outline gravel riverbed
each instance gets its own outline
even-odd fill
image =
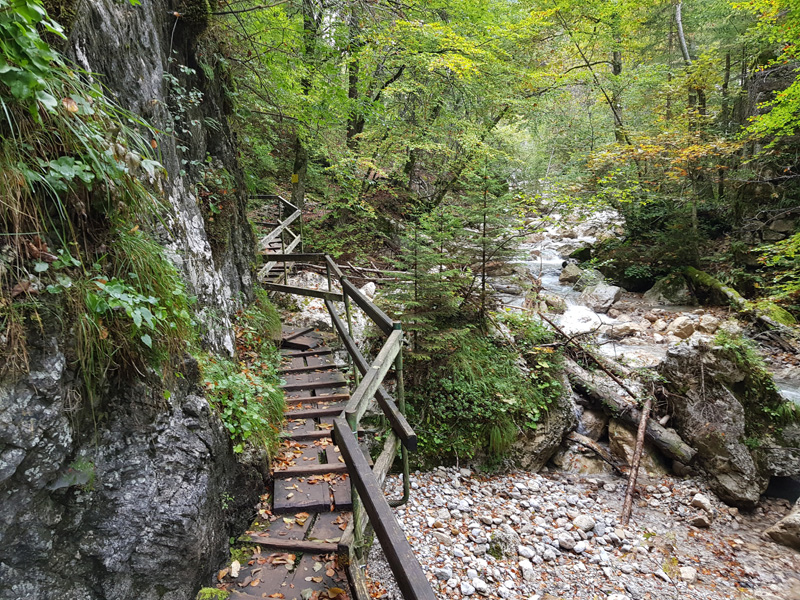
[[[800,553],[775,544],[761,532],[789,512],[789,501],[766,499],[753,513],[744,514],[723,504],[698,481],[665,477],[641,483],[631,522],[625,529],[618,524],[626,480],[618,477],[586,477],[556,472],[538,474],[523,472],[493,476],[479,475],[465,469],[439,467],[431,472],[412,474],[412,492],[409,504],[394,511],[439,599],[488,598],[535,600],[578,599],[640,600],[663,599],[800,600]],[[370,550],[368,574],[373,595],[389,600],[402,599],[377,541]],[[391,478],[386,488],[393,498],[401,492],[398,478]]]

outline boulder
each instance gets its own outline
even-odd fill
[[[770,536],[775,542],[788,547],[800,550],[800,501],[798,501],[790,513],[771,527],[766,530],[766,534]]]
[[[559,283],[564,284],[575,283],[580,279],[583,272],[578,265],[572,263],[568,263],[562,270],[559,276]]]
[[[635,322],[629,321],[606,326],[603,327],[603,333],[610,339],[621,339],[635,335],[644,331],[645,327],[641,324]]]
[[[590,287],[603,283],[606,279],[600,271],[593,269],[587,269],[582,271],[580,278],[575,283],[573,287],[576,291],[582,291]]]
[[[680,316],[672,321],[668,326],[666,330],[667,334],[676,336],[681,339],[689,338],[695,332],[695,326],[693,322],[689,317],[684,315],[685,316]]]
[[[746,417],[744,407],[732,390],[740,391],[746,376],[739,367],[726,358],[721,349],[704,343],[688,343],[670,347],[658,370],[666,380],[665,384],[676,430],[686,442],[699,451],[695,463],[706,473],[711,488],[720,499],[729,504],[750,509],[758,503],[760,495],[766,488],[768,476],[760,470],[744,441]]]
[[[511,526],[506,523],[500,526],[500,528],[493,533],[491,537],[490,551],[495,547],[505,557],[517,557],[517,549],[521,542],[519,535],[514,530]]]
[[[607,312],[614,302],[618,301],[622,294],[622,290],[619,286],[614,286],[601,283],[587,288],[582,292],[579,300],[596,312],[603,313]]]
[[[566,310],[567,306],[566,301],[558,295],[546,292],[541,292],[539,295],[540,300],[544,301],[548,309],[555,313],[562,314]]]
[[[668,305],[696,305],[697,301],[690,289],[684,277],[679,274],[671,274],[657,281],[651,289],[644,293],[643,300],[651,304]]]
[[[609,422],[609,417],[603,411],[584,408],[581,412],[578,425],[578,433],[596,441],[600,439],[607,427]]]
[[[575,428],[577,421],[572,396],[572,391],[569,383],[564,377],[562,384],[564,391],[554,403],[550,405],[535,430],[528,430],[513,443],[511,450],[511,458],[521,469],[529,471],[537,471],[543,467],[557,451],[568,432]]]
[[[611,419],[608,427],[609,441],[609,445],[611,453],[626,465],[631,465],[635,449],[637,432],[633,429],[621,422],[615,419]],[[662,463],[656,451],[651,448],[647,443],[645,447],[641,460],[640,466],[645,469],[648,473],[667,474],[667,469]]]
[[[709,334],[714,334],[719,328],[721,324],[720,320],[712,315],[706,315],[701,316],[697,325],[696,329],[704,333]]]

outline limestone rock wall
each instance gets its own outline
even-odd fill
[[[202,394],[196,365],[187,358],[180,377],[161,383],[153,373],[138,375],[103,389],[90,411],[79,391],[80,374],[68,358],[69,333],[48,322],[28,341],[30,373],[0,380],[0,600],[190,600],[225,557],[228,539],[262,490],[267,472],[263,465],[243,466],[236,461],[227,435]],[[234,140],[225,117],[230,110],[224,74],[201,69],[199,53],[204,48],[201,27],[173,16],[184,4],[167,0],[145,0],[135,7],[122,0],[77,0],[68,40],[62,50],[124,106],[162,130],[175,121],[164,72],[182,77],[182,86],[202,92],[203,100],[183,115],[192,134],[179,141],[164,133],[157,136],[160,158],[169,173],[165,193],[169,203],[160,223],[148,225],[184,274],[191,294],[197,297],[196,313],[207,345],[225,354],[234,351],[231,316],[252,287],[253,235],[245,217],[246,197],[240,192],[233,206],[225,247],[212,247],[193,188],[198,173],[183,161],[202,161],[209,154],[232,174],[242,190]],[[196,75],[181,74],[176,64],[195,69]],[[165,400],[163,383],[172,391]]]

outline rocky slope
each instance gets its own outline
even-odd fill
[[[198,388],[198,370],[191,359],[178,368],[182,376],[162,383],[156,373],[143,373],[123,383],[110,382],[95,400],[93,411],[80,410],[80,375],[68,358],[69,333],[46,321],[29,338],[30,374],[0,380],[0,522],[0,596],[3,600],[190,599],[224,557],[238,508],[253,507],[265,474],[237,464],[227,435]],[[169,174],[165,192],[170,208],[155,233],[184,274],[191,294],[197,296],[196,317],[202,324],[206,344],[226,354],[234,351],[230,319],[241,297],[250,294],[254,239],[245,218],[245,196],[240,192],[227,213],[227,227],[212,240],[192,189],[198,173],[185,166],[210,156],[230,172],[242,189],[232,136],[225,117],[230,108],[225,93],[225,74],[207,53],[211,42],[202,40],[202,24],[175,16],[187,6],[170,0],[152,0],[136,6],[114,0],[80,0],[72,5],[69,38],[62,50],[123,105],[165,132],[178,119],[190,133],[180,141],[164,132],[153,141]],[[201,93],[202,101],[182,106],[175,102],[177,88]],[[160,391],[163,383],[172,390],[167,401]],[[164,74],[174,75],[179,84],[169,86]]]

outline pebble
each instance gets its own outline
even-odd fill
[[[735,586],[745,587],[752,597],[791,599],[792,584],[800,589],[800,557],[765,542],[751,520],[761,514],[763,519],[774,518],[775,510],[743,514],[728,510],[697,480],[682,481],[663,476],[640,489],[641,498],[634,509],[630,527],[621,528],[619,518],[625,481],[610,475],[583,479],[580,475],[520,473],[492,477],[452,468],[441,468],[429,473],[413,473],[412,484],[416,484],[409,503],[394,510],[439,600],[457,600],[469,597],[492,599],[549,600],[568,598],[578,600],[627,600],[679,598],[683,600],[729,600]],[[374,553],[382,554],[378,543],[370,549],[368,574],[389,590],[384,600],[401,600],[387,564],[375,559]],[[387,481],[387,495],[400,493],[399,479],[392,475]],[[777,548],[768,560],[762,548]],[[714,526],[699,532],[691,526],[709,527],[714,518]]]

